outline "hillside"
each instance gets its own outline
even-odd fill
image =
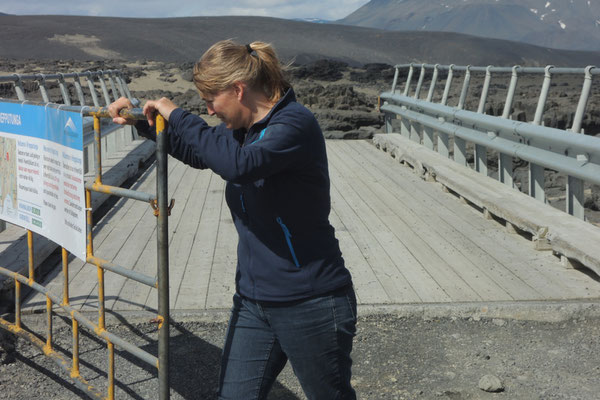
[[[581,66],[600,63],[600,53],[561,51],[508,41],[484,39],[468,35],[433,32],[397,32],[334,24],[321,24],[263,17],[202,17],[150,19],[64,16],[0,16],[0,31],[3,41],[0,51],[0,57],[11,59],[64,59],[87,60],[99,59],[126,60],[194,61],[213,43],[221,39],[234,38],[243,43],[258,40],[274,43],[282,60],[304,63],[325,58],[345,61],[352,65],[377,62],[390,64],[412,62],[429,62],[485,65],[489,64],[502,65],[542,65]]]
[[[461,33],[485,37],[517,41],[553,48],[576,50],[600,51],[600,1],[595,0],[406,0],[372,0],[337,23],[394,30],[415,31],[441,31]]]

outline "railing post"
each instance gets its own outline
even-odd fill
[[[90,71],[86,72],[86,78],[88,86],[92,99],[92,101],[95,107],[100,107],[99,102],[95,87],[93,80],[93,75]]]
[[[433,143],[434,139],[434,129],[427,126],[423,126],[423,145],[427,148],[431,150],[435,149]]]
[[[447,102],[451,85],[452,84],[454,64],[450,64],[448,71],[448,74],[443,94],[440,104],[445,105],[447,105]]]
[[[63,99],[64,104],[70,106],[71,104],[70,96],[64,80],[64,74],[60,73],[59,76],[59,80],[58,78],[59,85]]]
[[[468,166],[466,154],[466,141],[456,136],[454,138],[454,160],[461,165]],[[470,70],[471,66],[469,64],[466,68],[463,84],[459,101],[457,108],[460,110],[464,109],[465,103],[470,82]]]
[[[404,96],[408,96],[409,92],[410,85],[411,83],[414,71],[414,67],[412,63],[411,62],[407,78],[406,83],[403,94]]]
[[[422,64],[418,81],[414,96],[415,99],[419,99],[420,92],[422,87],[426,71],[425,68],[425,64]]]
[[[391,92],[392,93],[394,94],[397,86],[397,83],[399,74],[399,70],[398,66],[396,66],[392,85]]]
[[[400,131],[401,135],[407,138],[410,138],[411,127],[411,123],[410,122],[407,118],[403,117],[401,117],[400,121],[401,125],[401,129]],[[405,105],[401,108],[406,109]]]
[[[38,79],[38,83],[41,96],[42,96],[43,102],[48,103],[50,102],[46,87],[45,85],[46,83],[44,74],[40,74]]]
[[[509,186],[513,187],[513,159],[511,155],[499,153],[498,159],[498,177],[499,181]],[[518,79],[518,72],[519,66],[513,66],[510,83],[506,100],[502,116],[502,118],[507,119],[509,118],[511,111]]]
[[[21,77],[19,74],[13,74],[15,77],[14,86],[17,97],[20,101],[24,101],[27,99],[26,98],[23,87]]]
[[[412,141],[420,144],[421,142],[421,136],[422,128],[421,124],[415,121],[411,123],[410,136],[410,140],[413,140]]]
[[[98,77],[101,87],[105,103],[106,106],[109,106],[111,102],[112,102],[108,92],[104,78],[104,73],[103,71],[99,71]]]
[[[158,214],[157,219],[158,277],[158,348],[159,400],[165,400],[169,399],[169,293],[169,277],[168,270],[169,266],[168,245],[168,193],[167,178],[168,174],[167,159],[167,126],[163,117],[159,114],[156,119],[157,144],[156,148],[157,170],[157,192]]]
[[[585,219],[584,198],[584,185],[582,180],[569,176],[568,175],[567,184],[567,212],[572,215],[581,219]],[[585,74],[584,81],[573,124],[571,131],[575,133],[582,133],[581,128],[591,89],[592,83],[592,75],[591,70],[596,67],[592,66],[588,66],[585,70]]]
[[[438,140],[437,145],[438,153],[443,156],[447,158],[449,158],[449,145],[448,134],[447,134],[443,132],[438,132]],[[439,117],[438,120],[443,123],[446,121],[443,117]]]
[[[428,102],[432,102],[433,97],[439,73],[439,64],[435,64],[432,77],[431,83],[429,88],[428,95],[426,101]]]
[[[487,147],[477,144],[475,146],[474,162],[475,160],[475,170],[485,176],[489,175],[488,174],[487,159]],[[487,102],[487,96],[488,96],[491,79],[491,70],[492,66],[488,65],[486,69],[486,73],[480,99],[477,111],[480,115],[485,113],[485,106]]]
[[[529,165],[529,195],[544,203],[546,202],[545,189],[545,183],[544,168],[531,162]],[[552,65],[545,66],[544,78],[538,101],[534,118],[531,124],[540,125],[542,121],[546,102],[548,95],[552,77],[551,73]]]
[[[81,106],[85,106],[85,97],[82,88],[79,78],[77,75],[74,79],[74,84],[78,99]]]
[[[117,91],[117,90],[114,79],[113,78],[113,70],[109,70],[108,73],[108,80],[111,87],[111,89],[113,96],[114,101],[115,101],[120,97]]]
[[[446,157],[449,157],[449,141],[448,134],[442,132],[438,132],[437,137],[438,135],[438,153]],[[448,70],[448,75],[446,81],[444,90],[440,104],[445,105],[447,104],[447,102],[451,85],[452,84],[454,64],[450,64]],[[440,121],[445,122],[444,118],[439,118]]]
[[[123,88],[125,92],[126,98],[127,96],[130,100],[132,97],[132,96],[130,92],[126,81],[123,77],[121,73],[119,73],[119,78],[122,83]]]

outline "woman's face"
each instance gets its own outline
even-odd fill
[[[243,114],[244,108],[241,104],[238,91],[234,87],[221,91],[213,95],[207,95],[202,98],[206,103],[209,116],[216,115],[221,121],[225,123],[228,129],[238,129],[244,127]]]

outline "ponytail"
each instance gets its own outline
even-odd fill
[[[202,95],[213,95],[220,91],[228,88],[235,82],[239,81],[244,82],[253,89],[263,92],[270,101],[275,102],[279,100],[290,86],[284,75],[284,69],[281,65],[273,48],[270,44],[258,41],[253,42],[247,45],[240,45],[230,40],[225,40],[216,43],[208,49],[194,67],[193,76],[194,84]]]

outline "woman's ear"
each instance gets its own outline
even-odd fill
[[[245,82],[237,81],[233,83],[233,86],[234,92],[239,102],[243,100],[246,89],[246,85]]]

